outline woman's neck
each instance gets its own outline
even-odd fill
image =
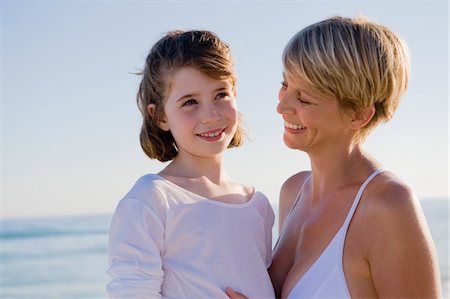
[[[367,176],[367,173],[371,173],[378,167],[378,163],[362,150],[361,144],[357,144],[346,147],[336,148],[327,152],[310,154],[312,177],[311,184],[313,196],[317,198],[321,198],[326,194],[339,190],[344,187],[359,181]]]

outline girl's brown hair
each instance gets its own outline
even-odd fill
[[[140,135],[140,144],[146,155],[153,159],[157,159],[162,162],[172,160],[178,153],[176,143],[170,131],[161,130],[157,124],[164,111],[164,100],[170,90],[170,75],[179,68],[189,66],[194,67],[208,76],[217,80],[228,80],[235,89],[236,79],[230,49],[228,45],[212,32],[195,30],[189,31],[182,31],[178,30],[169,32],[152,47],[147,57],[145,67],[142,73],[143,77],[137,95],[137,103],[143,117],[143,122]],[[228,147],[236,147],[242,144],[244,133],[239,125],[234,136]],[[154,115],[150,115],[147,108],[151,104],[156,105]]]

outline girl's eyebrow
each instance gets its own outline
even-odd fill
[[[196,93],[191,93],[182,96],[175,101],[178,102],[183,100],[187,98],[194,98],[198,96],[200,94]],[[214,93],[227,90],[230,88],[227,86],[221,86],[211,92]]]
[[[187,98],[192,98],[197,96],[199,94],[188,94],[184,95],[177,99],[176,102],[182,101],[183,100]]]
[[[230,88],[226,87],[219,87],[221,88],[217,88],[214,92],[214,93],[227,90]]]

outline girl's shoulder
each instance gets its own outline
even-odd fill
[[[165,180],[160,176],[156,174],[145,174],[136,180],[136,181],[130,190],[127,194],[127,196],[134,196],[141,197],[147,195],[156,195],[160,193],[160,189],[165,185],[164,182]]]
[[[156,174],[146,174],[137,179],[135,183],[122,199],[120,203],[138,202],[142,205],[147,206],[151,208],[160,208],[164,206],[165,196],[168,192],[167,187],[165,183],[163,178]]]

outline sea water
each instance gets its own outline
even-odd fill
[[[0,259],[0,298],[59,298],[106,298],[104,291],[106,280],[108,229],[112,216],[93,216],[62,218],[11,220],[2,221],[0,231],[1,252]]]
[[[96,215],[95,216],[67,217],[40,219],[0,220],[0,298],[56,298],[60,299],[65,298],[106,298],[105,288],[108,278],[105,273],[107,266],[107,253],[108,231],[112,215]],[[442,281],[444,298],[448,296],[449,281],[448,270],[448,200],[423,200],[421,203],[437,248]],[[276,225],[274,225],[274,241],[277,237]]]

